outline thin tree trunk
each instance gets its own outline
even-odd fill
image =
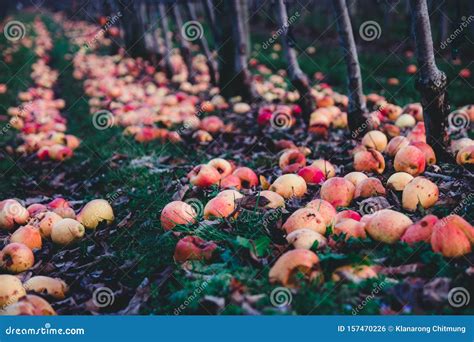
[[[235,59],[234,46],[235,42],[232,36],[232,7],[229,1],[214,0],[215,5],[218,15],[216,15],[216,25],[219,27],[220,33],[217,37],[218,38],[216,46],[219,64],[218,63],[219,71],[219,87],[222,95],[227,98],[234,96],[237,92],[234,85],[234,71]]]
[[[255,93],[253,90],[251,73],[248,68],[248,38],[246,35],[246,29],[244,21],[245,14],[244,13],[245,9],[242,5],[243,0],[233,0],[233,35],[235,43],[235,74],[237,85],[240,89],[240,93],[245,100],[251,101],[255,97]]]
[[[356,46],[351,25],[351,22],[345,0],[334,0],[333,2],[338,29],[340,42],[344,55],[345,60],[347,65],[349,102],[348,111],[348,123],[353,137],[359,137],[366,129],[368,125],[365,122],[364,115],[367,111],[365,99],[363,93],[362,80],[361,73]]]
[[[175,36],[178,42],[180,51],[188,71],[188,79],[190,82],[194,82],[193,72],[192,65],[192,55],[189,43],[185,38],[184,40],[180,32],[176,32]],[[179,5],[179,3],[172,4],[173,8],[174,17],[176,24],[178,30],[183,27],[183,21]]]
[[[251,43],[250,28],[250,24],[249,19],[250,21],[249,12],[249,7],[248,0],[243,0],[239,3],[241,4],[242,14],[242,18],[244,29],[244,35],[246,39],[246,44],[247,50],[246,52],[247,56],[251,56]]]
[[[125,46],[128,54],[129,54],[133,57],[141,57],[146,56],[146,49],[143,37],[144,31],[142,26],[139,20],[136,9],[133,8],[134,4],[132,0],[121,0],[117,2],[120,10],[123,14],[121,20],[123,20]],[[126,10],[129,6],[132,10]]]
[[[441,45],[446,42],[448,34],[449,23],[448,19],[448,15],[446,3],[445,4],[444,1],[439,10],[439,45]]]
[[[282,40],[283,50],[288,66],[289,75],[292,85],[300,93],[300,99],[299,103],[302,108],[304,120],[306,125],[309,125],[309,121],[310,115],[313,109],[313,102],[311,96],[311,89],[308,77],[304,74],[299,65],[297,58],[296,50],[294,48],[294,42],[290,30],[290,25],[288,17],[287,8],[284,0],[277,0],[276,5],[277,15],[279,28],[283,29]]]
[[[214,42],[215,47],[220,40],[220,32],[217,26],[215,13],[214,6],[212,2],[212,0],[203,0],[203,5],[207,19],[209,22],[213,36]]]
[[[412,26],[415,40],[416,52],[419,68],[419,77],[417,81],[417,88],[420,93],[423,109],[427,143],[431,145],[439,159],[446,160],[447,154],[443,148],[448,145],[448,137],[445,131],[445,121],[449,110],[449,106],[446,89],[447,83],[447,78],[445,74],[439,70],[436,64],[434,54],[432,37],[428,11],[426,0],[410,0],[412,20]]]
[[[151,48],[150,58],[153,64],[157,64],[163,57],[160,51],[159,45],[156,36],[157,27],[158,23],[157,13],[157,9],[152,0],[148,0],[147,17],[149,25],[147,32],[149,35],[150,44]]]
[[[204,53],[206,57],[210,75],[211,83],[215,85],[217,84],[217,76],[216,72],[217,68],[213,57],[209,48],[207,40],[205,36],[203,31],[197,40],[199,44],[201,49]],[[190,1],[186,1],[186,7],[188,15],[192,21],[198,22],[195,8],[194,4]]]
[[[167,10],[164,3],[160,1],[158,4],[159,13],[160,17],[160,23],[163,34],[163,37],[166,51],[164,56],[165,62],[165,69],[167,77],[171,80],[173,74],[173,70],[171,60],[172,47],[172,43],[168,33],[169,31],[169,25],[168,21]]]

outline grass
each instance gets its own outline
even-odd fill
[[[108,246],[110,254],[94,266],[94,270],[106,270],[125,287],[135,290],[146,277],[151,282],[150,300],[141,309],[141,314],[249,314],[248,306],[267,314],[353,314],[353,308],[363,301],[367,302],[357,314],[380,314],[380,307],[389,305],[405,313],[414,313],[414,303],[404,307],[400,294],[400,286],[385,276],[359,283],[337,283],[331,280],[331,274],[339,266],[355,263],[369,264],[382,262],[386,265],[398,266],[411,262],[423,262],[427,264],[417,276],[429,278],[438,275],[453,277],[458,286],[468,286],[466,278],[461,276],[466,265],[458,262],[448,263],[425,246],[410,247],[404,244],[379,246],[372,241],[351,241],[344,253],[333,253],[328,249],[318,252],[325,281],[321,283],[304,283],[298,291],[293,291],[291,310],[283,311],[270,304],[270,295],[276,287],[268,282],[268,269],[279,253],[269,244],[278,240],[271,230],[282,216],[281,211],[269,216],[258,210],[245,210],[237,219],[226,222],[220,221],[180,228],[176,231],[190,232],[203,238],[218,241],[219,249],[211,263],[193,262],[188,270],[175,264],[172,257],[178,237],[170,232],[164,232],[159,223],[160,210],[172,200],[172,195],[180,188],[180,180],[191,166],[208,160],[205,153],[197,153],[187,146],[155,143],[141,144],[121,135],[121,128],[114,127],[104,130],[97,130],[92,123],[87,97],[83,93],[82,82],[73,78],[71,60],[66,57],[75,51],[58,25],[47,16],[42,18],[54,36],[51,66],[61,72],[56,89],[56,97],[66,99],[66,109],[63,113],[68,119],[68,132],[81,137],[82,143],[74,157],[59,165],[52,163],[40,163],[30,158],[21,157],[14,162],[8,158],[0,160],[0,170],[8,183],[0,182],[0,198],[14,197],[27,198],[38,194],[61,195],[73,200],[87,200],[98,197],[111,198],[119,225],[102,242]],[[364,75],[373,70],[373,75],[365,81],[366,92],[381,91],[390,99],[392,95],[398,104],[416,101],[418,97],[410,78],[402,72],[409,61],[403,57],[372,54],[361,54]],[[344,91],[345,69],[337,49],[325,50],[323,46],[316,45],[317,52],[314,57],[302,56],[301,63],[306,72],[324,71],[337,90]],[[9,93],[0,98],[4,110],[16,102],[16,94],[28,85],[32,52],[26,48],[15,53],[14,63],[6,67],[0,64],[0,83],[24,64],[23,70],[9,83]],[[466,84],[457,79],[450,86],[456,104],[463,104],[470,100]],[[258,56],[276,68],[284,67],[282,59],[272,60],[269,51],[262,51]],[[387,88],[384,84],[387,76],[398,76],[405,87]],[[473,311],[456,311],[447,306],[434,308],[426,313],[468,313]],[[268,157],[252,161],[249,165],[270,165],[276,161]],[[3,146],[12,142],[16,133],[11,129],[0,141]],[[91,237],[80,244],[83,254],[97,242]],[[202,202],[216,194],[214,189],[196,195]],[[60,183],[54,182],[56,175],[65,174]],[[146,157],[151,157],[146,165],[139,164]],[[377,287],[377,295],[367,301]],[[227,153],[232,157],[232,151],[222,151],[223,156]],[[32,18],[23,17],[26,23]]]

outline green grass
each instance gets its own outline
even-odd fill
[[[48,17],[43,17],[55,39],[51,65],[60,72],[56,96],[65,99],[67,104],[63,113],[68,119],[68,132],[81,138],[83,142],[73,158],[58,165],[54,163],[40,163],[31,159],[20,158],[15,166],[7,159],[0,160],[0,170],[8,182],[0,182],[1,198],[11,197],[26,198],[39,194],[61,195],[73,200],[87,200],[98,197],[111,198],[117,218],[111,234],[102,239],[110,251],[109,257],[102,260],[90,271],[105,270],[112,279],[133,290],[147,277],[151,283],[151,298],[140,311],[144,314],[207,314],[219,312],[223,314],[245,314],[242,301],[265,314],[351,314],[353,309],[372,293],[375,287],[384,284],[379,294],[360,310],[359,314],[379,314],[382,303],[401,310],[400,290],[394,282],[382,275],[377,279],[358,283],[337,283],[331,280],[331,275],[336,268],[343,265],[380,263],[396,266],[412,262],[426,262],[426,267],[417,275],[428,278],[437,275],[454,277],[458,286],[469,286],[463,275],[465,264],[458,262],[448,263],[426,245],[410,247],[404,244],[378,246],[372,241],[351,241],[340,254],[333,253],[328,249],[318,252],[325,281],[321,284],[303,282],[301,288],[293,292],[292,306],[288,311],[281,311],[271,304],[270,295],[276,286],[268,283],[268,270],[280,253],[268,243],[279,239],[272,233],[281,213],[270,215],[271,219],[260,210],[246,210],[234,220],[177,228],[176,232],[192,233],[206,239],[214,239],[220,247],[211,263],[193,262],[189,270],[175,264],[172,257],[178,236],[161,228],[159,220],[161,209],[172,200],[172,196],[180,187],[179,182],[191,166],[207,160],[205,153],[196,153],[189,146],[153,143],[141,144],[121,135],[121,128],[114,127],[99,131],[93,126],[88,104],[81,82],[73,78],[71,61],[64,57],[76,50],[65,37],[59,26]],[[409,78],[403,71],[408,60],[401,56],[388,58],[384,53],[361,54],[364,75],[375,72],[365,83],[366,92],[382,90],[389,99],[402,104],[417,100],[418,96]],[[340,61],[340,50],[316,46],[315,64],[306,56],[301,57],[301,64],[308,74],[323,70],[336,88],[344,93],[345,67]],[[12,82],[8,94],[0,98],[0,104],[6,108],[16,103],[16,95],[28,82],[31,63],[26,65]],[[456,80],[450,85],[455,104],[464,104],[470,100],[464,81]],[[15,71],[31,57],[31,51],[24,48],[15,54],[14,63],[8,68]],[[397,76],[406,87],[390,88],[379,85],[391,76]],[[94,255],[88,255],[88,249],[95,244],[90,238],[80,243],[83,256],[93,261]],[[284,68],[281,58],[271,61],[268,50],[260,58],[276,68]],[[250,161],[249,166],[275,164],[275,158],[262,158]],[[460,313],[447,306],[425,311],[431,313]],[[216,189],[193,195],[203,202],[215,194]],[[2,146],[13,141],[15,132],[11,131],[0,139]],[[151,166],[132,166],[142,157],[150,157]],[[52,180],[63,171],[65,176],[59,185]],[[0,77],[7,79],[6,69],[1,64]],[[220,298],[226,305],[222,311],[216,309]],[[243,298],[238,295],[240,290],[251,297]],[[222,151],[224,157],[227,153],[232,158],[232,151]],[[406,313],[417,312],[409,308]],[[254,251],[253,243],[259,247]],[[27,177],[20,169],[27,171]]]

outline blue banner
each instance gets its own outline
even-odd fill
[[[131,317],[117,316],[61,316],[59,317],[0,317],[0,341],[61,341],[65,340],[78,341],[125,341],[184,342],[217,341],[260,342],[269,341],[273,342],[312,341],[379,341],[382,337],[384,342],[405,340],[421,342],[450,341],[473,341],[474,316],[292,316],[276,316],[242,317],[220,316],[216,317],[204,316],[182,316],[178,317],[164,316],[135,316]]]

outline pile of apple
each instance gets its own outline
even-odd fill
[[[19,137],[24,142],[16,148],[17,152],[27,154],[36,153],[40,160],[48,159],[61,161],[72,156],[73,152],[79,145],[81,141],[76,137],[66,133],[66,120],[59,111],[64,108],[66,102],[62,99],[55,99],[53,89],[58,77],[58,72],[50,68],[47,64],[49,57],[48,53],[52,47],[52,43],[50,35],[42,21],[38,19],[33,22],[36,35],[34,41],[34,51],[39,58],[32,66],[31,77],[35,85],[17,95],[21,105],[17,107],[10,107],[7,113],[11,116],[10,125],[20,131]]]
[[[115,26],[109,27],[106,33],[102,34],[100,33],[101,27],[95,24],[85,21],[78,20],[74,21],[68,20],[64,14],[59,12],[54,14],[54,18],[57,23],[63,26],[64,33],[70,42],[78,46],[81,46],[89,50],[95,50],[101,46],[111,46],[112,40],[106,36],[109,35],[115,37],[119,35],[119,29]]]
[[[307,270],[310,277],[318,275],[318,256],[309,249],[317,242],[319,247],[330,246],[337,247],[333,240],[334,236],[344,234],[346,240],[350,238],[371,238],[382,243],[391,244],[401,241],[411,244],[419,242],[431,243],[432,250],[450,258],[463,256],[471,252],[474,241],[474,228],[459,215],[451,215],[441,218],[429,214],[415,223],[406,214],[391,209],[373,208],[373,212],[360,214],[343,208],[350,206],[353,200],[386,195],[386,187],[402,192],[402,207],[409,212],[414,212],[418,207],[429,208],[437,202],[439,190],[435,183],[422,176],[426,165],[434,163],[434,154],[426,143],[406,141],[406,145],[387,143],[387,136],[382,131],[371,131],[363,137],[361,146],[355,149],[354,171],[342,176],[336,176],[336,167],[326,160],[318,159],[308,165],[306,158],[308,151],[304,148],[291,147],[284,150],[280,157],[279,164],[283,174],[274,180],[271,186],[263,177],[259,178],[255,172],[247,167],[237,167],[230,161],[220,158],[213,159],[206,164],[196,166],[188,174],[189,183],[200,188],[218,187],[222,191],[204,206],[203,219],[238,217],[240,208],[237,203],[244,196],[240,191],[266,198],[265,208],[284,208],[286,200],[306,197],[309,185],[320,185],[319,198],[312,200],[291,214],[281,227],[293,249],[280,257],[270,271],[270,280],[291,286],[292,273],[298,270]],[[173,201],[165,206],[161,214],[162,227],[167,231],[177,226],[196,223],[201,218],[193,206],[183,201]],[[175,252],[175,261],[182,262],[189,260],[208,260],[217,246],[214,242],[208,242],[196,236],[186,236],[178,242]],[[395,172],[387,180],[385,186],[378,178],[367,176],[364,172],[374,174],[383,173],[385,166],[382,151],[393,157]],[[350,274],[354,277],[367,277],[377,275],[373,268],[348,267],[343,270],[346,275]],[[264,191],[257,191],[260,182]],[[333,235],[328,234],[329,228]]]
[[[113,124],[124,127],[124,134],[133,136],[138,142],[146,142],[156,140],[176,142],[181,141],[181,135],[186,131],[192,131],[194,138],[200,142],[212,141],[212,134],[223,131],[225,126],[220,118],[209,114],[218,109],[227,108],[227,104],[223,98],[217,94],[217,89],[211,89],[210,93],[212,97],[210,101],[202,101],[196,94],[209,89],[209,82],[204,78],[200,83],[192,84],[184,81],[180,83],[179,90],[173,90],[163,72],[158,72],[148,62],[141,59],[126,58],[120,55],[112,56],[101,56],[94,54],[87,54],[81,51],[74,57],[74,78],[83,79],[85,92],[90,98],[89,102],[91,114],[106,110],[113,115]],[[176,55],[176,75],[181,75],[184,69],[180,57]],[[182,131],[172,130],[182,126]]]
[[[64,248],[80,240],[84,237],[86,230],[94,230],[103,222],[110,224],[114,219],[113,210],[108,201],[101,199],[96,199],[89,202],[77,213],[64,198],[57,198],[45,204],[35,203],[25,207],[16,199],[7,199],[0,202],[0,230],[10,233],[6,240],[6,244],[0,252],[0,271],[12,274],[19,274],[31,269],[35,263],[34,251],[41,250],[44,242],[49,241]],[[44,276],[34,276],[22,284],[17,276],[4,274],[0,278],[0,314],[43,315],[55,313],[47,301],[35,295],[26,295],[27,291],[39,294],[45,294],[56,299],[64,299],[68,289],[64,281]]]

